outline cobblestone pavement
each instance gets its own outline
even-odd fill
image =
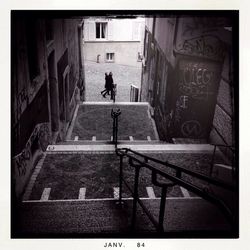
[[[113,198],[113,187],[119,187],[119,158],[114,154],[110,154],[89,152],[84,154],[50,154],[46,156],[43,166],[37,178],[30,197],[31,200],[39,200],[45,188],[51,188],[50,199],[52,200],[65,199],[78,199],[78,196],[80,188],[86,188],[86,199],[99,198]],[[187,153],[176,154],[172,153],[162,154],[149,154],[151,156],[188,169],[204,174],[208,174],[210,167],[209,163],[211,159],[211,155],[205,154],[193,154]],[[140,174],[140,178],[139,193],[140,197],[147,197],[146,187],[152,187],[151,176],[151,172],[146,169],[141,169]],[[134,181],[134,169],[127,164],[127,160],[124,161],[123,171],[124,177],[131,187],[133,187]],[[173,188],[170,188],[167,196],[174,197],[182,197],[183,195],[178,185]],[[186,180],[201,187],[205,186],[208,184],[188,177],[187,176]],[[153,186],[156,197],[160,197],[161,193],[160,188]],[[123,195],[125,197],[131,197],[131,195],[124,186]],[[195,196],[190,191],[189,196]]]
[[[98,63],[89,61],[85,61],[84,64],[85,68],[86,86],[86,101],[105,101],[110,102],[109,95],[104,99],[100,93],[104,88],[105,80],[105,72],[113,72],[113,77],[114,83],[117,84],[117,91],[116,102],[126,102],[130,101],[130,88],[131,84],[136,85],[134,86],[140,87],[141,83],[141,67],[136,67],[114,64],[116,63]]]
[[[118,117],[119,125],[118,140],[129,140],[129,136],[133,136],[135,140],[147,140],[147,136],[150,136],[152,140],[156,139],[155,136],[151,120],[149,119],[147,111],[148,107],[145,105],[138,106],[136,105],[94,105],[80,105],[78,111],[73,130],[71,137],[72,140],[78,135],[80,140],[91,140],[92,136],[96,136],[96,140],[109,140],[112,134],[112,130],[113,122],[111,118],[111,108],[116,108],[114,109],[121,108],[121,116]]]

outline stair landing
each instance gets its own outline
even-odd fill
[[[21,211],[22,216],[19,222],[20,230],[23,235],[44,237],[48,236],[69,237],[104,237],[108,236],[115,237],[125,237],[133,235],[131,229],[132,200],[125,200],[122,207],[118,206],[115,201],[108,201],[96,200],[94,201],[75,201],[45,202],[27,202],[23,203]],[[165,231],[164,238],[176,236],[187,237],[193,236],[214,237],[219,233],[225,235],[230,233],[230,227],[221,212],[212,205],[201,199],[170,198],[166,200],[165,218],[164,223]],[[136,229],[134,236],[141,235],[159,236],[152,224],[138,205]],[[156,219],[158,218],[160,200],[143,200],[144,203]]]

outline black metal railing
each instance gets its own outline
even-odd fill
[[[214,166],[215,162],[215,158],[217,149],[222,149],[226,148],[225,149],[230,151],[229,156],[230,154],[230,158],[232,158],[232,173],[235,178],[236,172],[235,155],[235,148],[233,146],[220,144],[212,144],[210,145],[214,146],[212,157],[210,165],[210,176],[212,176]],[[227,157],[228,154],[226,152],[225,156]]]
[[[115,145],[115,148],[117,148],[118,134],[118,118],[121,113],[121,111],[119,108],[115,110],[113,108],[111,111],[111,116],[113,120],[113,140],[112,140]]]
[[[222,210],[229,222],[234,227],[236,220],[235,216],[225,203],[222,200],[215,196],[206,189],[198,186],[194,184],[187,180],[187,178],[183,179],[183,174],[191,176],[207,182],[233,192],[236,192],[236,187],[231,184],[219,180],[213,179],[210,177],[169,163],[153,158],[132,150],[128,148],[116,148],[116,153],[120,158],[119,195],[119,203],[122,204],[122,183],[126,184],[125,185],[131,193],[133,197],[132,225],[132,230],[134,230],[136,221],[137,204],[139,204],[150,220],[156,228],[158,232],[164,232],[164,226],[163,226],[165,210],[167,189],[168,188],[175,185],[179,185],[196,194],[206,200],[212,203]],[[140,198],[138,193],[139,177],[141,168],[148,168],[151,172],[151,180],[153,184],[157,186],[162,188],[159,216],[158,221],[155,218],[145,206]],[[127,182],[123,176],[123,161],[124,157],[128,157],[130,166],[134,167],[135,169],[134,188],[132,189]],[[175,174],[172,174],[166,171],[166,169],[161,169],[162,166],[166,167],[170,169],[175,170]],[[160,182],[157,180],[158,176],[165,178],[166,182]],[[148,162],[160,164],[160,166],[154,166]]]
[[[113,101],[114,104],[116,100],[117,90],[117,84],[114,84],[112,89],[111,92],[111,98]]]

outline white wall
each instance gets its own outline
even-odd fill
[[[85,60],[93,61],[97,61],[97,56],[100,55],[99,60],[100,63],[106,63],[106,53],[115,53],[115,58],[114,63],[132,66],[140,66],[142,62],[138,62],[138,51],[142,56],[143,52],[143,44],[145,24],[145,18],[125,19],[112,19],[96,18],[92,17],[84,20],[84,56]],[[100,39],[96,38],[96,22],[107,22],[107,35],[105,39]]]
[[[106,53],[115,53],[115,56],[114,63],[125,65],[134,66],[138,66],[138,68],[141,64],[142,63],[137,61],[137,55],[140,50],[140,42],[108,42],[110,43],[104,42],[98,42],[94,43],[90,42],[86,42],[84,45],[84,56],[85,60],[90,61],[97,61],[97,55],[100,55],[99,60],[100,63],[105,63],[106,61]]]
[[[141,35],[144,29],[145,20],[144,18],[128,19],[114,19],[92,18],[88,18],[90,19],[85,19],[84,26],[84,40],[87,41],[97,41],[101,39],[96,39],[95,30],[95,23],[98,22],[107,22],[107,36],[105,40],[114,41],[140,41],[141,39]]]

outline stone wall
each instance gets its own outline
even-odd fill
[[[232,76],[230,73],[231,71],[230,54],[228,54],[224,61],[223,66],[220,83],[215,110],[213,122],[213,126],[212,130],[210,134],[210,142],[216,144],[230,145],[234,145],[234,108],[233,110],[234,104],[233,90],[232,81]]]
[[[232,39],[224,27],[230,25],[230,19],[222,17],[212,17],[193,16],[195,17],[163,18],[146,18],[146,24],[144,44],[144,56],[140,100],[149,102],[153,108],[151,113],[155,120],[159,135],[161,139],[170,141],[174,137],[183,137],[204,139],[208,141],[210,136],[210,142],[222,141],[225,144],[232,143],[233,134],[233,126],[232,122],[233,112],[233,103],[232,88],[229,83],[229,76],[230,72],[229,65],[229,59],[227,56],[228,42]]]
[[[56,141],[59,134],[59,139],[65,138],[68,126],[72,118],[76,105],[80,98],[80,92],[78,86],[85,83],[81,80],[82,75],[80,46],[82,46],[79,29],[80,19],[50,19],[46,17],[39,16],[39,19],[31,13],[25,13],[19,12],[12,15],[12,82],[11,80],[12,92],[12,171],[14,188],[17,196],[21,195],[37,160],[41,154],[52,141]],[[62,72],[58,72],[58,64],[63,57],[65,59],[64,68]],[[64,115],[61,120],[59,105],[63,102],[63,111]],[[60,82],[59,78],[64,78]]]

